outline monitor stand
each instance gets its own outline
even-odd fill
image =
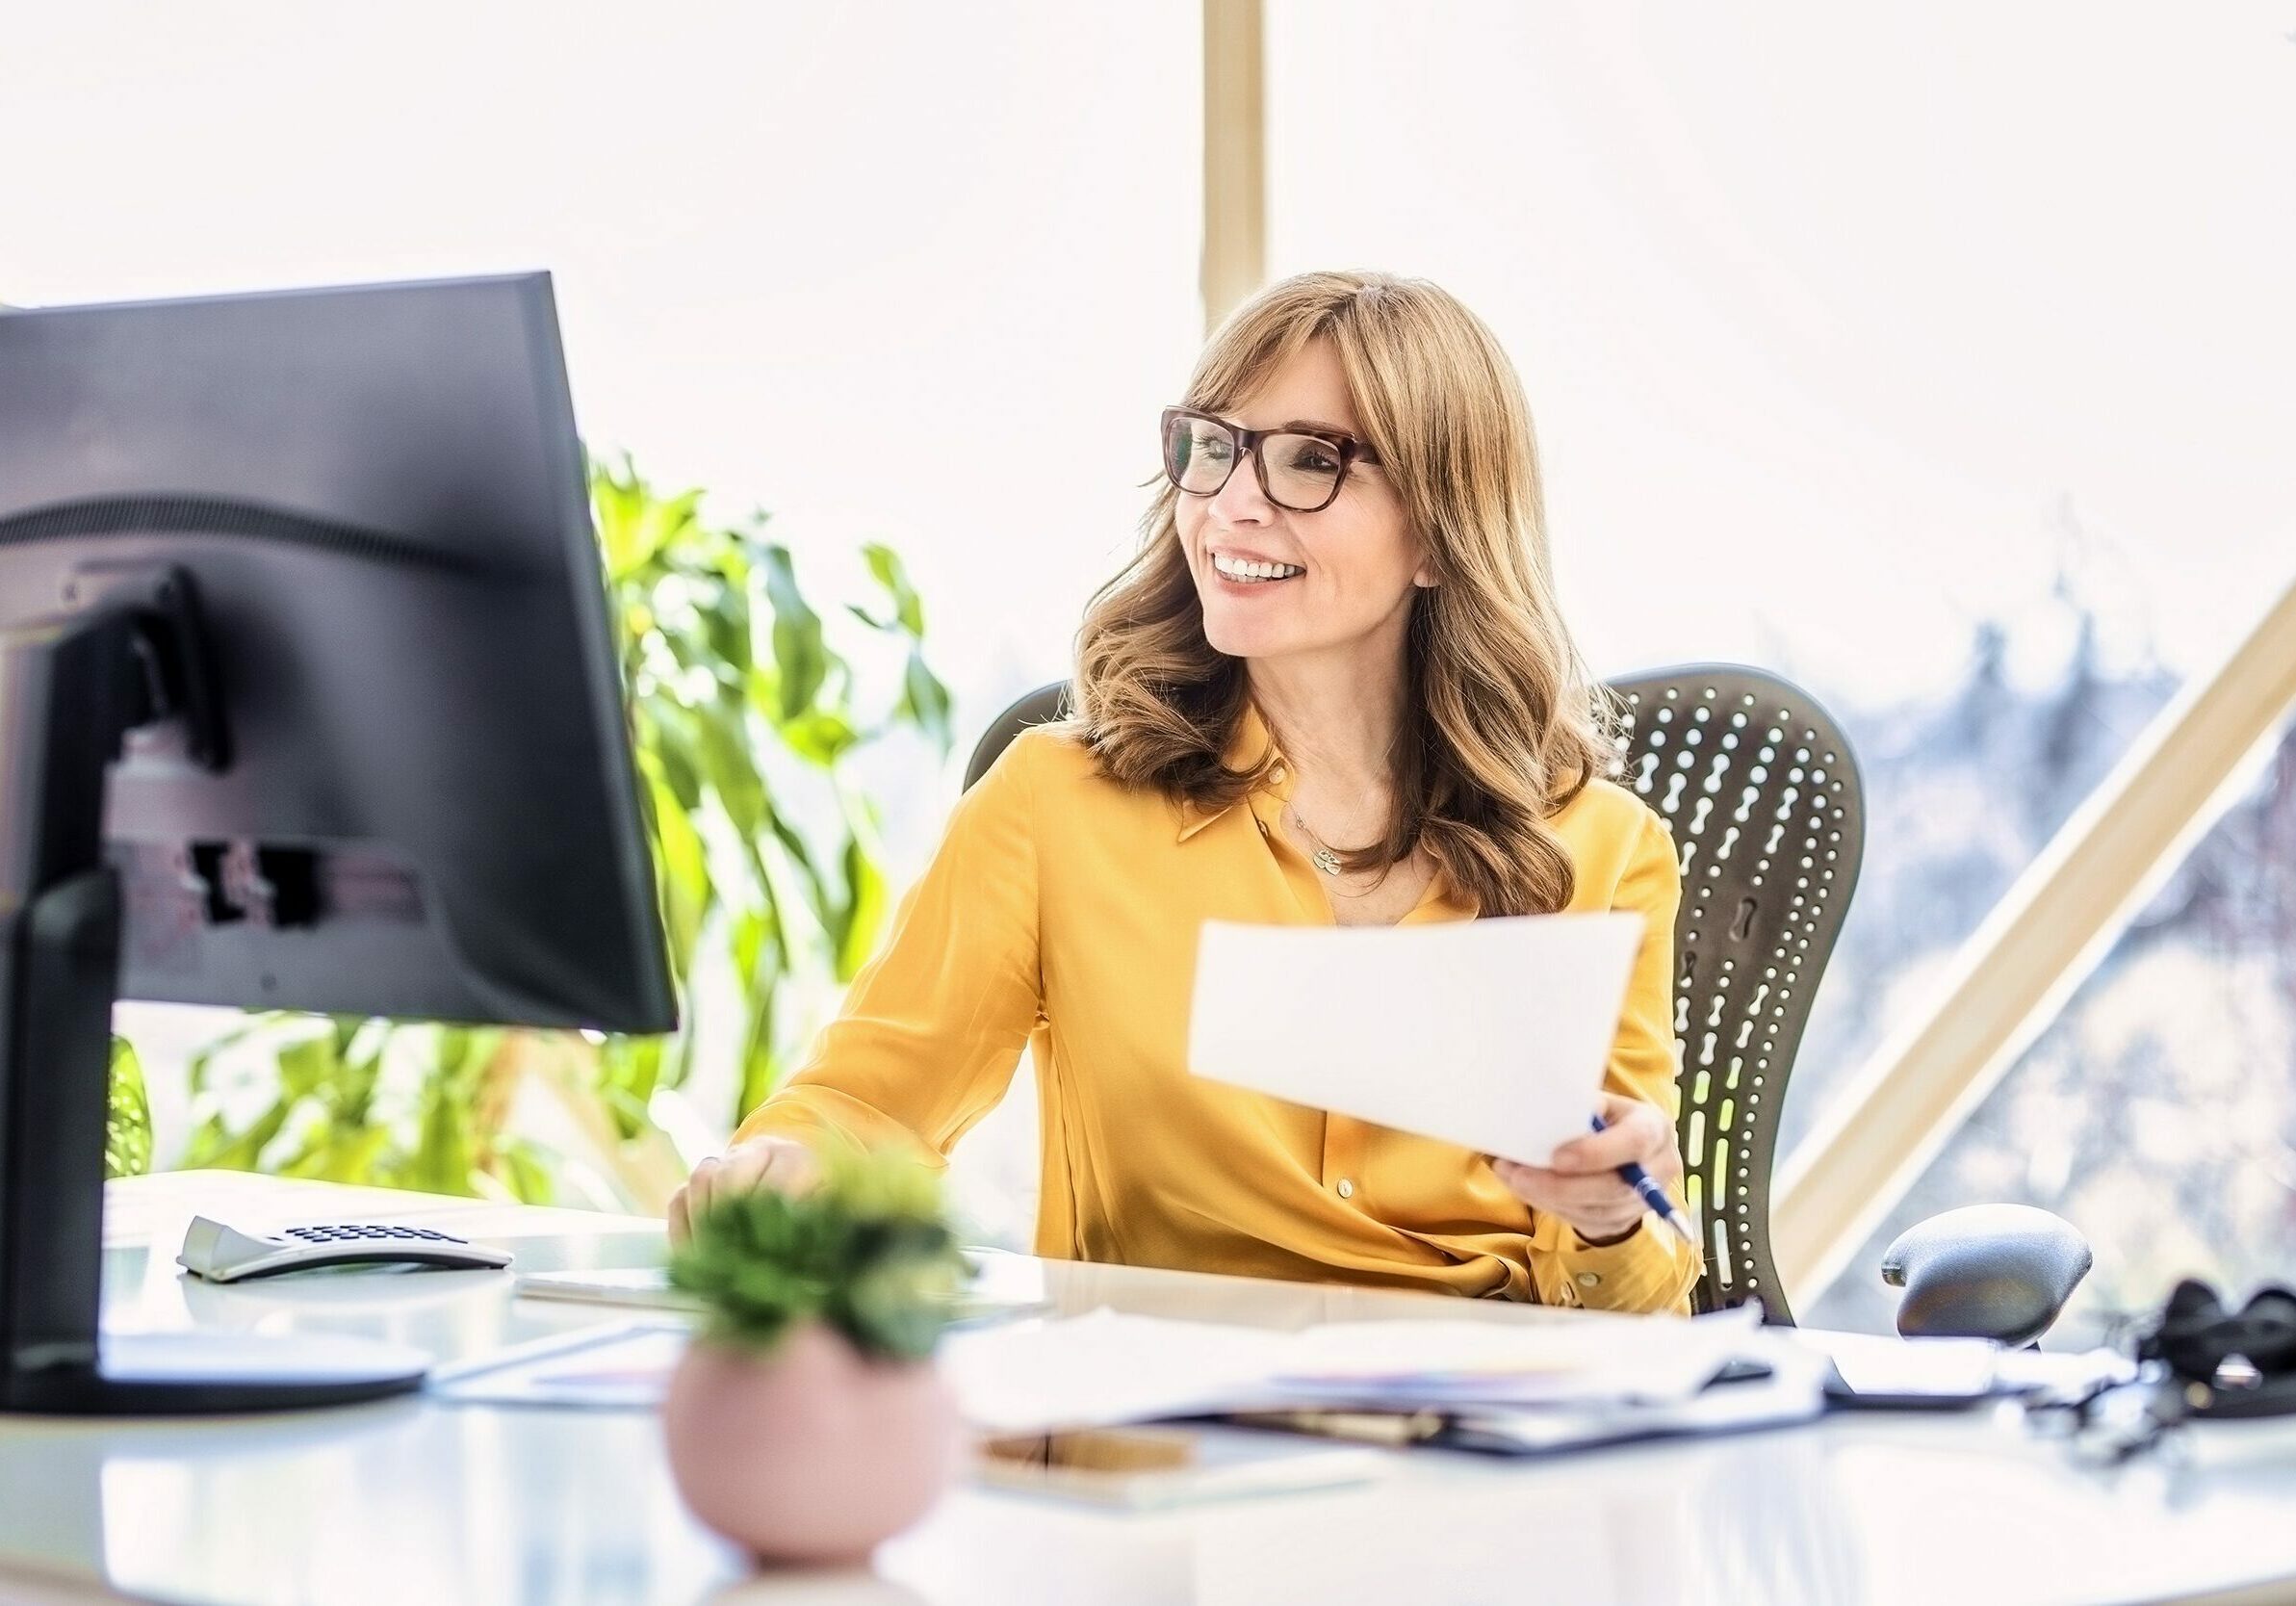
[[[98,1336],[111,1011],[118,984],[122,918],[119,879],[102,855],[106,775],[130,729],[164,719],[183,719],[191,757],[212,769],[228,765],[228,750],[211,689],[194,591],[182,570],[149,566],[83,570],[65,582],[54,615],[0,628],[0,1412],[84,1414],[173,1414],[305,1408],[375,1398],[419,1386],[427,1360],[400,1346],[354,1339],[183,1332]]]

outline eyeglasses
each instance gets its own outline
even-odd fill
[[[1270,502],[1292,511],[1312,512],[1328,506],[1337,496],[1352,463],[1378,464],[1378,454],[1365,443],[1349,436],[1290,430],[1257,431],[1238,428],[1207,413],[1174,406],[1161,414],[1164,469],[1172,483],[1185,493],[1200,496],[1214,495],[1226,483],[1242,455],[1252,455],[1261,487]]]

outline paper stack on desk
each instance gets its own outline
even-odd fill
[[[1579,1314],[1558,1321],[1391,1320],[1333,1323],[1289,1333],[1098,1311],[1073,1318],[951,1334],[940,1353],[966,1417],[976,1427],[998,1433],[1038,1432],[1219,1412],[1314,1410],[1389,1411],[1550,1408],[1621,1404],[1665,1405],[1691,1397],[1745,1346],[1757,1328],[1750,1308],[1691,1320]]]
[[[1639,914],[1610,912],[1366,928],[1205,923],[1200,934],[1192,1007],[1189,1060],[1193,1072],[1304,1104],[1462,1145],[1475,1152],[1543,1165],[1560,1143],[1587,1133],[1644,927]]]
[[[1520,1325],[1460,1320],[1393,1320],[1333,1323],[1292,1335],[1270,1385],[1277,1395],[1322,1408],[1401,1412],[1469,1407],[1564,1407],[1595,1402],[1670,1403],[1695,1394],[1741,1350],[1759,1314],[1750,1309],[1690,1322],[1662,1318],[1614,1317]]]

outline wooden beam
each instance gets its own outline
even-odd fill
[[[1261,0],[1203,0],[1203,220],[1200,285],[1207,334],[1265,281],[1265,80],[1263,63],[1263,8]]]
[[[2276,736],[2296,701],[2296,579],[2214,670],[2190,681],[2062,828],[1958,953],[1936,1005],[1879,1050],[1779,1170],[1771,1215],[1773,1253],[1791,1303],[1803,1309],[1840,1273],[1958,1128],[2051,1020],[2254,773],[2249,760]]]

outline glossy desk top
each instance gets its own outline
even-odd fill
[[[130,1594],[191,1602],[484,1603],[761,1602],[1257,1606],[1261,1602],[1596,1600],[1786,1603],[2134,1601],[2296,1578],[2296,1425],[2221,1425],[2195,1432],[2181,1465],[2148,1459],[2110,1474],[2080,1468],[2003,1414],[1839,1417],[1798,1429],[1512,1464],[1429,1451],[1397,1453],[1391,1476],[1370,1485],[1137,1516],[963,1487],[863,1572],[747,1577],[738,1559],[688,1521],[672,1490],[652,1415],[443,1406],[418,1397],[326,1412],[172,1423],[0,1418],[0,1601],[99,1580]],[[654,1263],[662,1253],[658,1223],[214,1174],[184,1174],[113,1185],[106,1273],[108,1322],[354,1332],[412,1341],[447,1359],[629,1313],[510,1298],[506,1273],[344,1274],[229,1289],[185,1282],[170,1260],[194,1209],[256,1228],[338,1218],[423,1222],[504,1245],[527,1270]],[[1406,1312],[1568,1321],[1570,1315],[1410,1295],[1049,1262],[1045,1291],[1064,1310],[1119,1309],[1280,1326]]]

